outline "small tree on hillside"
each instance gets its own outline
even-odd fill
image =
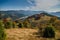
[[[43,37],[50,38],[54,38],[55,36],[55,32],[53,28],[48,26],[49,27],[46,27],[43,33]]]

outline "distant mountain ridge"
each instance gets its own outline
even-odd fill
[[[60,12],[51,12],[51,14],[56,16],[60,17]]]
[[[16,12],[18,11],[0,11],[0,14],[2,14],[2,18],[8,18],[9,17],[13,19],[14,20],[19,18],[22,17],[26,16],[26,15],[19,13]]]
[[[28,11],[22,10],[9,10],[7,11],[0,11],[0,14],[3,14],[3,18],[11,17],[13,20],[21,18],[21,19],[25,17],[26,16],[31,16],[36,14],[40,14],[42,12],[46,12],[44,11],[34,11],[26,10]],[[48,12],[48,14],[45,13],[44,15],[53,16],[58,16],[60,19],[60,12]],[[50,13],[50,14],[49,15],[49,13]]]
[[[0,11],[0,14],[3,14],[2,18],[8,18],[9,17],[13,19],[13,20],[21,18],[27,16],[29,16],[40,13],[41,12],[43,11],[31,11],[27,10],[29,11],[21,10],[9,10],[7,11]]]

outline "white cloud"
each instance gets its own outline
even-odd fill
[[[0,11],[3,10],[5,11],[10,10],[30,10],[30,7],[26,7],[24,8],[4,8],[0,9]]]
[[[30,10],[30,7],[26,7],[24,8],[22,9],[24,10]]]
[[[51,7],[55,7],[54,6],[59,4],[59,1],[57,0],[29,0],[28,1],[30,4],[34,4],[30,1],[35,1],[36,6],[32,6],[31,5],[30,10],[51,10],[53,8]]]
[[[27,3],[33,4],[32,1],[34,0],[26,0],[29,2]]]

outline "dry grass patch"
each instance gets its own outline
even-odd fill
[[[7,40],[56,40],[53,38],[47,38],[37,37],[37,35],[33,34],[39,31],[36,29],[32,29],[20,28],[15,28],[13,29],[6,29],[7,36]],[[56,34],[56,39],[60,38],[60,32],[57,31]]]

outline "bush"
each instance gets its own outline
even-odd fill
[[[53,28],[51,27],[46,27],[43,33],[43,37],[50,38],[56,37],[55,36],[55,32]]]
[[[22,23],[19,23],[18,27],[21,28],[22,28]]]
[[[7,23],[6,21],[6,28],[13,28],[13,24],[12,21],[8,21]]]
[[[6,40],[6,34],[5,34],[3,22],[0,20],[0,40]]]

